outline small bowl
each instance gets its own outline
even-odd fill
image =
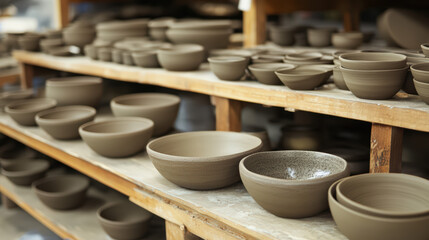
[[[343,76],[345,82],[350,91],[356,96],[360,98],[367,99],[379,100],[390,99],[400,90],[404,83],[408,69],[407,65],[406,67],[400,69],[382,70],[353,70],[342,67],[340,67],[341,72]]]
[[[38,35],[32,36],[27,36],[25,35],[18,38],[18,43],[20,47],[20,49],[28,51],[38,51],[40,47],[40,41],[42,38],[43,37]]]
[[[262,141],[257,137],[243,133],[214,131],[199,131],[195,132],[190,132],[174,134],[159,138],[152,141],[147,145],[147,152],[157,170],[168,180],[182,187],[197,190],[204,190],[215,189],[225,187],[239,181],[238,164],[243,157],[255,152],[259,150],[262,146]]]
[[[97,217],[102,227],[108,235],[114,239],[125,240],[129,240],[140,239],[148,233],[150,225],[150,221],[152,217],[152,214],[144,209],[132,203],[127,201],[128,202],[120,202],[116,203],[108,204],[98,209],[97,213]]]
[[[180,98],[175,95],[162,93],[138,93],[136,94],[129,94],[116,97],[111,100],[110,104],[113,114],[117,117],[131,116],[138,117],[142,117],[150,119],[155,123],[153,136],[158,136],[167,133],[173,126],[177,116],[180,104]]]
[[[291,89],[296,90],[312,90],[320,85],[324,82],[327,71],[322,69],[303,69],[298,68],[294,69],[279,69],[274,72],[280,80],[281,80],[283,84]]]
[[[289,125],[285,126],[281,129],[282,131],[281,147],[286,150],[302,150],[315,151],[321,148],[323,142],[322,137],[322,133],[320,129],[316,127],[308,125]]]
[[[331,38],[332,43],[335,48],[344,49],[355,49],[362,45],[363,41],[363,33],[359,32],[343,32],[341,33],[333,33],[332,36],[332,40]]]
[[[4,149],[2,147],[2,151],[0,151],[0,163],[2,167],[6,167],[17,162],[26,161],[30,160],[35,159],[39,156],[38,152],[28,147],[20,145],[16,146],[17,145],[11,145],[11,146]]]
[[[55,78],[46,80],[46,96],[57,100],[59,106],[74,105],[78,105],[97,106],[102,96],[103,88],[102,79],[97,77],[83,76],[77,76],[75,77]]]
[[[425,56],[426,57],[428,58],[429,56],[429,43],[423,43],[425,44],[421,44],[421,49],[423,53]]]
[[[305,52],[303,53],[297,53],[289,54],[285,56],[285,59],[295,61],[315,61],[321,59],[323,55],[321,53],[315,52]]]
[[[93,120],[96,114],[96,110],[92,107],[75,105],[76,106],[70,106],[60,107],[49,110],[44,111],[37,114],[35,119],[37,124],[47,133],[54,138],[62,140],[75,139],[80,138],[79,134],[78,129],[82,124],[89,122]]]
[[[346,84],[345,83],[342,73],[339,67],[335,67],[333,70],[333,80],[335,85],[340,89],[345,90],[349,90]]]
[[[50,49],[58,47],[64,46],[64,42],[62,38],[57,38],[53,39],[47,38],[49,39],[44,39],[40,40],[40,48],[44,53],[48,53]]]
[[[112,52],[112,62],[120,64],[123,64],[123,57],[122,57],[124,50],[120,49],[113,49]]]
[[[101,61],[110,62],[112,61],[112,48],[108,47],[103,47],[101,48],[97,48],[97,59]]]
[[[36,181],[32,183],[32,188],[38,198],[47,206],[53,209],[58,210],[69,210],[74,209],[80,206],[84,203],[86,197],[86,193],[89,187],[90,183],[88,178],[77,175],[60,175],[58,176],[50,176]]]
[[[157,51],[155,50],[145,50],[147,51],[143,51],[133,52],[131,53],[133,60],[135,64],[136,65],[140,67],[147,68],[159,68],[160,66],[159,61],[158,63]]]
[[[98,55],[97,50],[99,49],[95,46],[91,44],[87,45],[85,45],[84,50],[84,52],[85,56],[86,56],[94,60],[97,60],[98,59]]]
[[[205,48],[206,53],[213,49],[226,49],[229,44],[230,35],[232,34],[232,29],[207,30],[175,29],[170,28],[166,32],[167,37],[172,43],[179,44],[196,44],[200,45]]]
[[[252,64],[263,63],[279,63],[283,62],[284,55],[276,55],[262,54],[258,54],[253,56],[252,55],[251,60]]]
[[[81,27],[83,28],[77,27],[69,27],[63,30],[63,37],[65,44],[75,46],[82,48],[86,45],[92,43],[96,36],[96,32],[94,28],[86,27]]]
[[[280,63],[261,63],[259,64],[253,64],[248,67],[253,76],[257,79],[257,81],[263,84],[272,85],[281,85],[282,83],[274,72],[278,69],[292,69],[296,68],[296,66],[292,64]]]
[[[394,218],[424,216],[429,214],[429,182],[425,179],[411,175],[394,173],[388,174],[378,173],[380,174],[363,174],[346,178],[337,185],[336,189],[338,202],[344,206],[364,214],[381,217],[389,217]]]
[[[47,160],[39,159],[33,159],[35,160],[18,161],[5,166],[2,165],[2,174],[8,178],[12,182],[17,185],[29,186],[35,181],[43,177],[48,169],[49,167],[49,163]]]
[[[103,156],[113,158],[125,157],[133,155],[144,149],[153,132],[154,124],[152,120],[146,118],[134,117],[118,117],[107,120],[96,122],[89,122],[79,127],[79,133],[86,144],[94,151]]]
[[[350,53],[342,54],[339,58],[342,67],[344,68],[356,70],[381,70],[400,69],[405,67],[407,58],[405,55],[395,53],[377,52],[360,52],[356,53]]]
[[[57,105],[57,101],[55,99],[47,98],[35,98],[33,99],[16,102],[10,104],[5,107],[5,112],[10,115],[11,118],[19,124],[25,126],[36,126],[35,118],[36,114],[42,111],[53,108]]]
[[[210,56],[213,57],[232,56],[238,57],[242,57],[246,58],[249,63],[251,58],[251,57],[255,54],[251,51],[244,49],[216,49],[210,51]]]
[[[325,28],[311,29],[311,28],[307,30],[307,34],[308,42],[310,46],[317,47],[323,47],[330,46],[331,44],[331,35],[337,31],[337,29],[335,28]]]
[[[398,240],[408,239],[419,240],[426,240],[428,235],[429,215],[416,217],[398,218],[378,217],[361,213],[351,209],[343,205],[337,201],[337,197],[336,188],[338,183],[343,180],[340,180],[331,185],[328,191],[328,198],[330,210],[333,218],[338,228],[348,239],[355,240],[365,239],[366,240],[377,240],[381,239]]]
[[[294,36],[296,32],[296,28],[287,26],[281,26],[271,25],[269,28],[269,35],[271,40],[276,44],[282,46],[289,46],[294,44],[295,40]]]
[[[259,205],[269,212],[279,217],[294,218],[301,218],[313,216],[327,209],[328,207],[327,190],[332,183],[344,177],[349,176],[349,170],[346,161],[339,157],[329,154],[319,152],[307,151],[272,151],[252,154],[242,159],[239,166],[241,178],[246,189]]]
[[[180,44],[178,45],[174,45],[170,47],[161,48],[157,50],[158,60],[161,66],[166,69],[170,71],[188,71],[197,70],[202,62],[204,61],[205,52],[203,47],[201,45],[193,44]]]
[[[122,51],[122,63],[125,65],[132,66],[136,65],[135,64],[134,60],[130,51]]]
[[[34,96],[34,93],[32,89],[22,89],[18,90],[1,92],[0,95],[0,112],[3,112],[5,106],[14,102],[31,98]]]
[[[412,75],[414,79],[420,82],[429,83],[429,62],[427,63],[420,63],[411,65],[411,67],[410,67]]]
[[[245,70],[248,64],[248,60],[244,57],[224,56],[218,57],[212,57],[208,58],[208,63],[209,61],[211,71],[221,80],[236,81],[240,80],[245,74]]]
[[[415,79],[413,80],[414,84],[414,85],[418,94],[422,100],[424,102],[429,105],[429,83],[426,83],[418,81]]]

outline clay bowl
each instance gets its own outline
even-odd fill
[[[93,120],[96,114],[96,110],[94,108],[87,106],[68,106],[60,107],[49,110],[44,111],[37,114],[35,119],[37,124],[47,133],[54,138],[64,140],[71,139],[75,139],[79,138],[79,134],[78,129],[82,124],[89,122]]]
[[[89,188],[90,183],[88,178],[77,175],[60,175],[58,176],[50,176],[36,181],[32,183],[32,188],[38,198],[47,206],[53,209],[58,210],[67,210],[74,209],[80,206],[84,203],[86,196],[87,189]]]
[[[139,93],[135,94],[129,94],[116,97],[111,100],[110,104],[113,114],[118,117],[127,116],[143,117],[150,119],[155,123],[153,136],[158,136],[167,133],[173,126],[178,113],[180,102],[180,98],[172,94],[160,93]]]
[[[161,66],[166,69],[172,71],[188,71],[197,70],[204,59],[205,54],[204,49],[201,45],[193,44],[182,44],[178,45],[174,45],[170,47],[161,48],[157,50],[158,60]]]
[[[144,209],[132,203],[127,201],[128,202],[120,202],[106,205],[97,210],[97,217],[102,227],[110,237],[114,239],[123,240],[133,240],[140,239],[148,233],[150,225],[152,214]]]
[[[297,53],[289,54],[285,56],[285,59],[295,61],[316,61],[322,58],[323,55],[321,53],[315,52],[305,52],[303,53]]]
[[[69,27],[71,28],[66,28],[63,32],[63,38],[66,45],[70,45],[75,46],[82,48],[86,45],[92,43],[96,36],[96,33],[94,28],[90,27],[81,27],[83,28],[77,27]]]
[[[238,164],[243,157],[255,152],[259,150],[262,146],[261,140],[257,137],[243,133],[215,131],[200,131],[174,134],[159,138],[152,141],[147,145],[147,151],[154,165],[163,177],[181,187],[198,190],[204,190],[215,189],[225,187],[239,181]]]
[[[253,52],[245,49],[216,49],[210,51],[210,56],[213,57],[232,56],[239,57],[243,57],[247,59],[249,63],[251,58],[254,54]]]
[[[35,118],[36,114],[42,111],[53,108],[57,105],[57,101],[55,99],[47,98],[35,98],[33,99],[25,100],[17,102],[11,103],[5,107],[5,112],[16,122],[21,125],[26,126],[36,126]]]
[[[98,51],[97,47],[91,44],[87,45],[85,45],[84,50],[84,52],[85,56],[86,56],[94,60],[97,60],[98,58],[98,54],[97,49]]]
[[[317,47],[323,47],[330,46],[331,44],[331,35],[337,31],[337,29],[333,28],[320,28],[316,29],[308,29],[307,32],[308,44],[309,42],[310,46]]]
[[[197,44],[203,46],[207,52],[213,49],[224,49],[228,47],[229,43],[229,38],[233,31],[229,29],[221,30],[181,30],[169,29],[166,33],[167,37],[172,43],[179,44]]]
[[[419,240],[424,240],[428,237],[429,215],[416,217],[395,218],[383,217],[378,217],[358,212],[343,205],[337,201],[336,187],[340,180],[331,185],[328,192],[328,198],[330,210],[334,220],[339,230],[350,240],[358,240],[362,239],[369,240],[377,240],[381,239],[398,240],[408,239]]]
[[[112,48],[108,47],[103,47],[101,48],[97,48],[97,59],[101,61],[110,62],[112,61]]]
[[[14,102],[31,98],[34,96],[34,93],[32,89],[22,89],[18,90],[1,92],[0,95],[0,112],[3,112],[5,106]]]
[[[74,77],[56,78],[46,80],[46,96],[57,100],[59,106],[72,105],[80,105],[97,106],[102,96],[103,87],[102,83],[102,79],[97,77],[83,76],[78,76]]]
[[[146,118],[134,117],[119,117],[97,122],[89,122],[79,127],[79,133],[85,143],[93,150],[97,153],[103,156],[113,158],[127,157],[135,154],[143,150],[152,135],[154,127],[154,124],[152,120]]]
[[[425,56],[425,57],[429,57],[429,43],[423,43],[425,44],[421,44],[421,49],[423,53]]]
[[[279,63],[261,63],[259,64],[253,64],[248,67],[253,76],[257,79],[257,81],[263,84],[272,85],[281,85],[282,83],[274,72],[278,69],[292,69],[296,68],[296,66],[291,64]]]
[[[29,186],[35,181],[43,177],[48,169],[49,167],[49,163],[47,160],[39,159],[33,159],[35,160],[19,161],[15,162],[5,166],[2,165],[2,174],[8,178],[12,182],[17,185]]]
[[[62,46],[64,45],[64,42],[62,38],[51,39],[47,38],[49,39],[44,39],[40,40],[40,48],[44,53],[48,53],[50,49]]]
[[[363,41],[363,33],[359,32],[343,32],[341,33],[333,33],[332,36],[332,40],[331,38],[332,43],[335,48],[344,49],[355,49],[362,45]]]
[[[310,70],[325,71],[325,74],[324,79],[322,83],[322,85],[328,82],[329,78],[332,76],[335,65],[331,64],[315,64],[313,65],[300,65],[295,69],[304,70]]]
[[[224,56],[219,57],[212,57],[208,58],[208,63],[209,61],[211,71],[221,80],[236,81],[240,80],[245,74],[245,71],[248,64],[248,60],[244,57]]]
[[[113,49],[112,52],[112,62],[116,63],[121,64],[123,63],[123,59],[122,57],[124,50],[120,49]]]
[[[233,23],[229,20],[189,20],[185,21],[184,20],[180,21],[174,22],[168,25],[170,29],[195,30],[217,30],[230,29]]]
[[[0,163],[2,167],[8,167],[8,166],[17,162],[26,161],[34,159],[38,157],[38,153],[32,149],[24,146],[13,146],[10,148],[4,149],[4,150],[0,152]]]
[[[422,100],[424,102],[429,105],[429,83],[426,83],[418,81],[415,78],[414,81],[414,85],[418,94]]]
[[[327,192],[330,185],[339,179],[348,176],[350,172],[344,159],[333,155],[319,152],[307,151],[273,151],[256,153],[243,158],[239,165],[240,175],[246,189],[259,205],[269,212],[279,217],[294,218],[301,218],[313,216],[327,209],[328,205]]]
[[[122,51],[122,63],[125,65],[132,66],[136,65],[135,64],[134,60],[130,51]]]
[[[345,82],[347,86],[354,95],[360,98],[377,100],[388,99],[392,98],[401,88],[405,81],[406,76],[408,69],[407,65],[406,67],[398,69],[384,70],[354,70],[341,67],[340,68],[342,74]]]
[[[324,82],[327,71],[322,69],[305,69],[298,68],[294,69],[279,69],[274,72],[284,85],[294,90],[312,90],[320,85]]]
[[[276,44],[282,46],[288,46],[293,45],[295,41],[295,36],[296,30],[294,27],[282,26],[273,25],[269,26],[269,34],[270,40],[274,42]]]
[[[81,51],[79,47],[69,45],[71,46],[62,46],[58,47],[50,48],[47,53],[50,55],[57,56],[71,56],[75,55],[80,54]]]
[[[346,84],[345,83],[342,73],[339,67],[335,67],[333,70],[333,80],[335,85],[340,89],[345,90],[349,90]]]
[[[335,59],[339,59],[339,56],[343,54],[349,53],[353,53],[362,52],[359,50],[351,50],[341,49],[343,50],[336,51],[332,53],[332,55],[334,59],[335,61]]]
[[[342,54],[339,58],[342,67],[344,68],[356,70],[381,70],[396,69],[400,69],[406,66],[406,61],[407,57],[401,54],[380,52],[359,52],[357,53],[350,53]]]
[[[18,38],[18,42],[20,49],[28,51],[38,51],[40,47],[40,40],[44,37],[38,35],[30,36],[25,35]]]
[[[163,17],[165,18],[160,18],[151,20],[148,24],[149,30],[149,35],[152,39],[162,41],[167,41],[168,39],[166,33],[167,29],[169,28],[169,24],[174,23],[176,20],[173,18]]]
[[[419,64],[414,64],[410,67],[412,75],[414,78],[416,80],[420,82],[429,83],[429,63],[417,63]]]
[[[281,142],[281,147],[286,150],[306,150],[315,151],[320,149],[322,145],[322,134],[320,129],[316,127],[308,125],[289,125],[291,126],[286,126],[281,129],[283,134]]]
[[[147,68],[159,68],[160,66],[159,61],[158,63],[157,51],[155,50],[145,50],[147,51],[143,51],[133,52],[131,53],[133,60],[135,64],[136,65],[140,67]]]
[[[364,214],[381,217],[389,217],[393,218],[404,217],[412,217],[429,215],[429,182],[425,179],[405,174],[363,174],[343,179],[336,187],[337,199],[342,205],[348,208]]]
[[[283,62],[283,57],[285,56],[276,55],[262,54],[258,54],[253,56],[252,55],[251,60],[252,64],[263,63],[279,63]]]

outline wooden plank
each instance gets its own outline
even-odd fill
[[[35,68],[33,65],[20,62],[22,63],[18,64],[20,65],[21,76],[20,81],[21,79],[21,87],[24,88],[31,88],[33,83],[33,79],[35,75]]]
[[[64,28],[68,25],[69,21],[69,0],[56,0],[55,4],[56,6],[56,13],[57,25],[59,28],[60,29]]]
[[[186,230],[184,226],[182,225],[177,225],[168,221],[165,222],[166,234],[166,240],[186,240],[185,234]]]
[[[214,97],[215,104],[216,110],[216,130],[221,131],[232,131],[241,132],[241,108],[242,104],[241,102],[225,98],[218,97]]]
[[[350,11],[343,12],[343,23],[344,31],[348,32],[355,31],[359,31],[360,27],[359,11],[357,10],[348,10]]]
[[[252,47],[264,43],[266,38],[266,21],[265,5],[264,0],[251,0],[251,6],[250,10],[243,12],[243,25],[244,43],[244,47]]]
[[[370,167],[370,173],[376,173],[401,172],[402,146],[403,132],[402,128],[393,127],[374,123],[372,126],[371,135],[371,144]]]
[[[19,74],[20,72],[18,67],[14,67],[16,68],[6,69],[1,69],[0,72],[0,87],[6,84],[16,83],[19,79]]]

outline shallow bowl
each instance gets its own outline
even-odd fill
[[[420,82],[429,83],[429,62],[427,63],[420,63],[411,65],[411,67],[410,67],[413,78]]]
[[[33,98],[35,99],[24,100],[16,102],[10,104],[5,107],[5,112],[15,121],[20,125],[29,126],[36,126],[35,118],[36,114],[42,111],[53,108],[57,105],[57,101],[55,99],[47,98]]]
[[[166,69],[172,71],[188,71],[197,70],[204,59],[205,54],[203,46],[195,44],[181,44],[179,45],[174,45],[170,47],[161,48],[157,50],[158,60],[161,66]]]
[[[2,167],[6,167],[16,162],[25,161],[35,159],[38,157],[38,152],[28,147],[20,145],[16,145],[12,144],[4,149],[3,146],[0,152],[0,163]]]
[[[248,60],[243,57],[227,56],[221,56],[217,57],[212,57],[208,58],[208,63],[209,61],[211,71],[220,79],[222,80],[237,81],[241,79],[245,75],[245,71],[248,64]]]
[[[399,69],[405,67],[407,58],[405,55],[395,53],[379,52],[360,52],[356,53],[350,53],[342,54],[339,58],[342,67],[349,69],[358,70],[382,70]]]
[[[29,186],[35,181],[43,177],[48,169],[49,167],[49,163],[47,160],[39,159],[31,159],[24,161],[18,161],[5,166],[2,163],[2,174],[8,178],[12,182],[17,185]]]
[[[279,69],[275,71],[275,73],[285,86],[289,87],[290,89],[297,90],[312,90],[319,86],[323,83],[325,79],[327,74],[327,70],[319,69],[305,69],[298,68],[294,69]]]
[[[424,102],[429,105],[429,83],[421,82],[415,79],[413,80],[414,84],[414,85],[418,94],[422,100]]]
[[[157,51],[155,50],[145,50],[147,51],[143,51],[133,52],[131,53],[133,60],[135,64],[136,65],[140,67],[147,68],[159,68],[160,66],[159,61],[158,63]]]
[[[303,53],[295,53],[289,54],[285,56],[285,59],[295,61],[316,61],[322,58],[323,55],[321,53],[315,52],[305,52]]]
[[[258,82],[269,85],[281,85],[282,83],[275,73],[276,70],[281,69],[292,69],[296,68],[296,66],[292,64],[280,63],[260,63],[258,64],[253,64],[248,67],[253,76],[257,79]]]
[[[5,91],[0,93],[0,112],[3,112],[5,106],[14,102],[31,98],[34,96],[34,93],[32,89],[19,89],[21,90]]]

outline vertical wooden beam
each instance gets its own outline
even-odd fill
[[[35,67],[31,65],[23,63],[20,63],[21,79],[20,77],[21,84],[21,88],[25,88],[24,89],[33,87],[32,86],[33,80],[35,73]]]
[[[186,230],[184,226],[182,225],[180,226],[176,224],[166,220],[165,222],[166,234],[166,240],[185,240],[186,238]]]
[[[374,123],[372,123],[371,138],[370,171],[372,173],[382,173],[397,172],[401,172],[402,149],[403,129],[401,128],[395,127]]]
[[[61,29],[67,26],[69,22],[69,0],[56,0],[56,12],[57,26]]]
[[[214,102],[216,109],[216,130],[221,131],[237,131],[237,132],[241,131],[241,113],[242,103],[239,101],[229,99],[220,97],[213,97]]]
[[[2,205],[3,205],[5,209],[11,209],[19,207],[11,200],[6,196],[3,194],[1,195],[1,199]]]
[[[243,25],[244,43],[244,47],[252,47],[261,44],[265,43],[266,33],[266,14],[264,4],[264,0],[252,0],[251,6],[249,10],[243,12]]]
[[[348,32],[353,31],[359,31],[360,27],[359,10],[351,9],[350,10],[343,12],[343,23],[344,31]]]

